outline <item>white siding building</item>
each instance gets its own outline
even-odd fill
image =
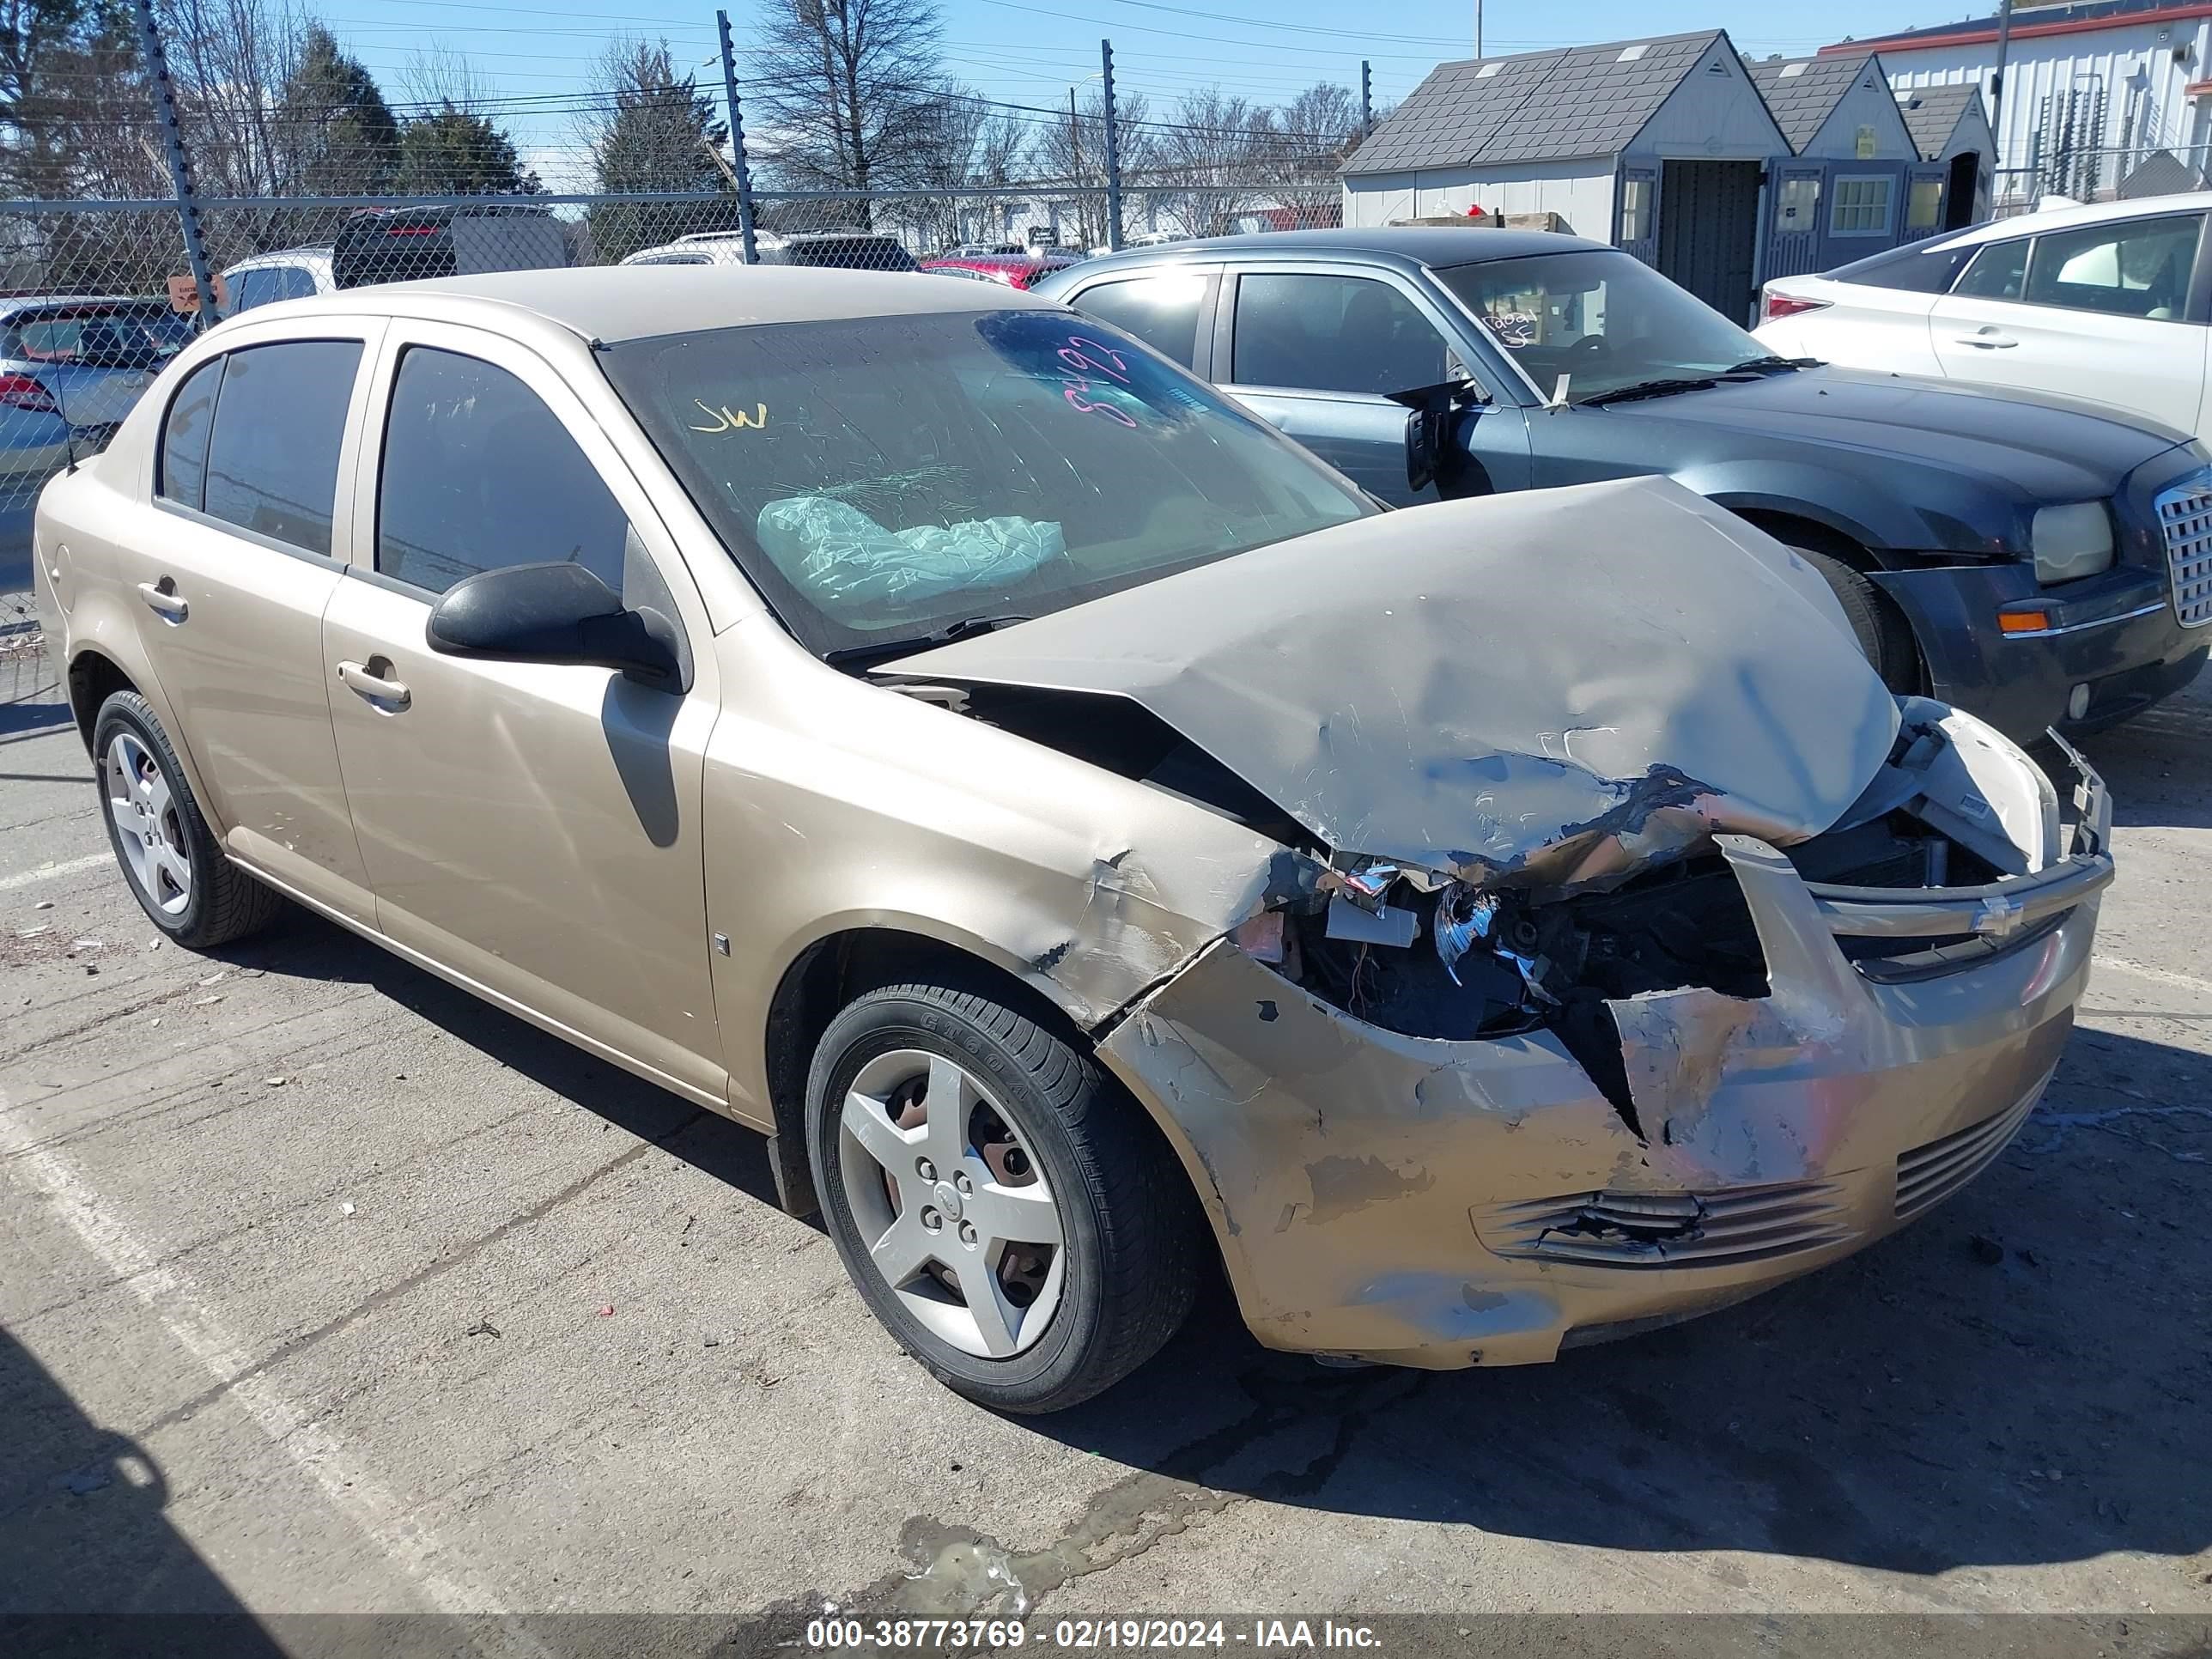
[[[2088,198],[2110,198],[2133,169],[2163,150],[2203,171],[2212,147],[2212,4],[2203,0],[2018,0],[2014,6],[2002,100],[1991,96],[1998,29],[1995,12],[1967,21],[1831,46],[1820,56],[1877,52],[1900,99],[1919,89],[1976,86],[1996,108],[1995,197],[2001,208],[2052,192]]]

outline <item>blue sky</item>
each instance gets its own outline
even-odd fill
[[[1357,87],[1360,59],[1371,61],[1377,105],[1401,99],[1438,59],[1471,55],[1474,0],[1401,0],[1395,6],[1355,9],[1310,0],[943,0],[947,69],[993,99],[1040,110],[1065,107],[1068,87],[1096,74],[1100,38],[1114,40],[1118,86],[1148,94],[1157,117],[1188,92],[1214,83],[1255,100],[1281,102],[1318,78]],[[698,65],[702,85],[716,84],[714,7],[678,0],[325,0],[323,17],[398,100],[410,56],[432,45],[466,58],[488,95],[507,100],[510,130],[554,189],[580,187],[571,117],[554,106],[597,88],[592,63],[612,34],[666,36],[679,61]],[[1847,8],[1775,0],[1486,0],[1484,44],[1491,55],[1722,26],[1747,55],[1803,55],[1849,33],[1862,36],[1988,12],[1956,0],[1860,0]],[[751,33],[743,1],[729,7],[742,53]],[[1355,15],[1373,18],[1372,28],[1352,27]]]

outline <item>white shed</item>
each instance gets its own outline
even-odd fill
[[[1947,167],[1939,227],[1959,229],[1988,216],[1994,174],[1995,142],[1979,88],[1971,82],[1897,90],[1898,103],[1923,161]]]
[[[1790,149],[1724,32],[1717,30],[1440,64],[1342,167],[1346,226],[1374,226],[1478,209],[1500,213],[1553,212],[1576,234],[1618,243],[1730,316],[1746,316],[1755,284],[1765,166]]]

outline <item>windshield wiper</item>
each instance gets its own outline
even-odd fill
[[[1032,619],[1027,615],[1008,613],[963,617],[924,635],[866,643],[834,649],[824,653],[823,660],[830,664],[912,653],[1005,628]]]
[[[1571,400],[1577,406],[1595,406],[1607,404],[1667,396],[1679,392],[1711,388],[1719,384],[1716,378],[1711,375],[1703,377],[1664,377],[1645,380]]]
[[[1723,373],[1730,374],[1747,374],[1782,369],[1793,370],[1823,366],[1822,360],[1811,357],[1787,357],[1777,355],[1767,354],[1739,362]]]

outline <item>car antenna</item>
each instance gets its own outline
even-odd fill
[[[1571,374],[1563,373],[1558,376],[1551,395],[1544,406],[1547,410],[1555,411],[1568,405]]]

